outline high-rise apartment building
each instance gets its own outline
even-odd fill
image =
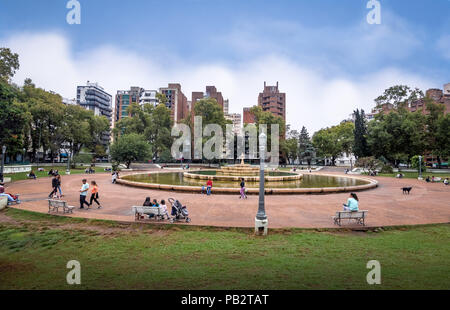
[[[176,83],[168,84],[168,87],[160,88],[160,93],[165,95],[167,100],[166,105],[171,111],[171,116],[175,123],[178,123],[188,116],[189,111],[188,108],[188,102],[187,98],[184,94],[181,89],[181,85]]]
[[[77,96],[76,101],[78,105],[94,112],[95,115],[100,116],[105,116],[109,121],[111,127],[112,115],[112,96],[105,91],[98,83],[91,83],[88,81],[86,85],[77,87]],[[110,132],[106,132],[102,135],[101,140],[103,145],[108,145],[110,141]]]
[[[229,99],[225,99],[227,100],[224,100],[223,110],[225,115],[228,115],[229,113]]]
[[[115,122],[116,122],[124,118],[129,116],[127,109],[132,103],[139,103],[140,101],[141,93],[143,89],[139,87],[131,87],[130,90],[121,90],[117,91],[115,102],[115,114],[114,118]]]
[[[286,117],[286,93],[279,93],[278,81],[276,86],[267,86],[265,81],[264,83],[264,88],[263,92],[259,94],[258,99],[258,104],[264,111],[268,111],[277,116],[282,117],[285,121]]]

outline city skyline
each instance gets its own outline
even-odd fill
[[[294,1],[282,1],[275,4],[250,1],[243,3],[236,1],[222,2],[189,1],[179,2],[137,1],[133,3],[81,1],[82,20],[80,25],[69,25],[65,22],[67,11],[64,1],[41,1],[37,2],[19,1],[3,1],[0,5],[0,45],[9,47],[20,55],[21,67],[13,81],[20,85],[28,76],[40,87],[57,92],[67,98],[74,98],[76,85],[82,85],[87,80],[99,82],[110,95],[134,85],[155,89],[173,83],[181,83],[185,95],[203,89],[207,85],[215,85],[230,100],[229,113],[242,113],[242,108],[255,105],[263,82],[273,85],[278,81],[288,97],[286,120],[295,130],[305,126],[312,132],[338,123],[356,108],[362,108],[369,112],[374,106],[373,100],[387,88],[396,84],[404,84],[422,89],[441,88],[448,80],[450,70],[449,1],[439,0],[425,6],[421,1],[382,1],[382,21],[380,25],[368,25],[366,2],[346,1],[342,3]],[[120,14],[138,7],[135,14]],[[148,12],[155,12],[151,18],[145,18]]]

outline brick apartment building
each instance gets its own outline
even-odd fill
[[[181,85],[177,83],[168,84],[168,87],[162,88],[159,89],[160,93],[165,95],[167,99],[166,105],[171,111],[171,116],[175,123],[178,123],[188,116],[189,110],[188,102],[187,98],[184,94],[181,89]]]
[[[243,108],[243,124],[252,124],[256,122],[255,117],[255,115],[250,111],[251,109],[250,107],[247,107]]]
[[[279,91],[278,82],[277,82],[276,86],[267,86],[265,81],[264,83],[264,88],[263,92],[259,94],[258,99],[258,104],[264,111],[268,111],[277,116],[279,116],[286,120],[286,94]]]
[[[206,86],[206,90],[204,94],[204,92],[192,92],[191,109],[191,116],[192,122],[193,122],[195,115],[195,109],[194,109],[196,102],[202,99],[211,98],[216,99],[217,103],[221,106],[222,110],[224,109],[224,100],[221,92],[218,92],[215,86]]]

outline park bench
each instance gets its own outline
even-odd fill
[[[74,206],[68,206],[67,202],[65,201],[60,200],[48,199],[49,205],[48,204],[49,209],[48,213],[54,212],[58,212],[60,207],[61,208],[63,209],[63,213],[73,213]]]
[[[367,215],[368,211],[366,210],[362,210],[360,211],[337,211],[335,216],[333,216],[334,224],[341,226],[341,221],[344,220],[348,220],[349,223],[351,220],[355,220],[356,222],[357,223],[362,225],[365,226],[365,219]]]
[[[160,207],[140,206],[133,206],[132,209],[135,215],[135,220],[138,221],[138,220],[143,219],[144,215],[151,215],[153,214],[157,220],[163,220],[164,218],[164,214],[160,213],[163,211]]]

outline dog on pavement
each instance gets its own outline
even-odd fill
[[[408,194],[409,195],[412,188],[413,187],[405,187],[401,188],[403,192],[403,194]]]

